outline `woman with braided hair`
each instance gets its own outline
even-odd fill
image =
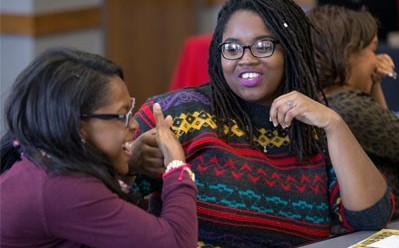
[[[302,9],[291,0],[228,0],[220,10],[209,51],[209,83],[195,88],[187,88],[149,98],[135,116],[139,124],[138,136],[133,145],[136,151],[130,163],[131,169],[137,171],[136,187],[144,194],[157,192],[160,186],[159,175],[163,173],[162,156],[153,137],[154,118],[150,110],[155,102],[159,102],[166,113],[174,117],[172,128],[182,144],[188,161],[196,175],[196,182],[198,189],[197,209],[199,225],[199,245],[227,247],[291,247],[329,237],[337,227],[346,231],[379,229],[385,226],[392,214],[393,197],[384,179],[358,143],[345,123],[337,113],[326,106],[320,90],[310,33],[311,26]]]

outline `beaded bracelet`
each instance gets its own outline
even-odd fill
[[[191,171],[190,167],[191,167],[189,164],[184,162],[180,160],[173,160],[166,166],[166,170],[164,174],[163,173],[162,178],[164,178],[174,171],[179,170],[181,171],[178,179],[180,182],[183,178],[183,174],[186,170],[192,180],[193,181],[195,181],[195,174]]]
[[[174,160],[170,162],[166,167],[165,173],[167,173],[171,170],[179,167],[183,165],[187,165],[186,163],[180,160]]]
[[[119,183],[122,191],[125,193],[129,193],[129,192],[131,188],[132,187],[126,184],[126,183],[121,180],[118,180]]]

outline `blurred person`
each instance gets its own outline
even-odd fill
[[[369,10],[369,12],[379,20],[380,26],[378,30],[378,38],[383,41],[387,41],[387,36],[390,32],[399,31],[399,0],[386,0],[382,2],[377,1],[373,0],[317,0],[318,6],[327,5],[333,5],[342,6],[354,10],[359,10],[365,7]]]
[[[316,29],[312,33],[312,39],[314,44],[316,65],[323,90],[327,97],[329,106],[342,116],[361,145],[376,165],[384,174],[396,198],[396,207],[394,218],[399,218],[399,118],[387,106],[381,84],[382,77],[395,75],[395,66],[389,54],[376,54],[378,43],[377,35],[378,31],[377,20],[365,9],[357,11],[333,5],[324,5],[313,8],[307,15]]]

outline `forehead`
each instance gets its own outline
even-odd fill
[[[260,15],[253,11],[247,10],[241,10],[232,14],[226,24],[223,34],[223,40],[231,38],[231,39],[235,39],[243,41],[252,41],[258,37],[267,36],[272,36],[271,32],[264,22]]]
[[[116,76],[110,78],[110,86],[106,97],[107,101],[106,100],[106,105],[101,108],[110,109],[119,109],[125,107],[126,103],[130,103],[130,97],[129,92],[126,85],[122,79]]]
[[[110,91],[109,93],[111,97],[117,98],[129,96],[129,93],[126,85],[122,79],[119,77],[115,76],[110,78]]]

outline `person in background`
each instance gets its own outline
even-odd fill
[[[336,5],[345,7],[350,9],[357,10],[365,6],[366,6],[370,13],[378,19],[380,24],[380,27],[377,34],[379,39],[383,41],[383,42],[387,40],[387,35],[391,32],[399,31],[399,0],[385,0],[384,2],[380,2],[373,0],[317,0],[318,6],[329,4],[330,5]]]
[[[313,8],[307,15],[315,28],[312,33],[312,38],[315,50],[315,57],[316,65],[323,90],[327,97],[329,106],[341,115],[363,148],[376,165],[384,174],[396,198],[396,210],[393,218],[399,218],[399,119],[387,106],[381,84],[382,76],[393,76],[395,66],[390,56],[386,54],[376,54],[376,49],[378,45],[378,27],[376,19],[365,9],[357,11],[333,5],[324,5]]]
[[[171,117],[164,118],[160,105],[154,103],[153,112],[155,117],[156,139],[163,155],[163,164],[168,165],[163,176],[163,190],[162,194],[163,208],[159,217],[151,215],[136,205],[137,199],[133,191],[121,180],[128,172],[128,161],[132,154],[131,145],[137,124],[133,117],[134,100],[130,96],[123,79],[123,72],[119,66],[101,56],[70,48],[58,48],[46,51],[38,56],[18,77],[5,104],[5,111],[9,132],[1,139],[0,212],[0,238],[2,247],[182,247],[196,247],[197,242],[196,187],[191,177],[192,173],[185,162],[185,154],[179,142],[170,130]]]
[[[173,117],[173,128],[186,153],[186,158],[195,173],[198,190],[197,210],[199,223],[199,245],[206,247],[291,247],[326,238],[333,234],[332,227],[344,227],[346,231],[365,230],[377,230],[384,227],[391,217],[393,209],[393,196],[384,178],[361,147],[342,118],[333,110],[325,105],[320,89],[311,40],[311,25],[302,9],[291,0],[228,0],[220,10],[209,50],[209,84],[170,92],[149,98],[134,116],[139,124],[138,137],[133,144],[135,152],[130,163],[132,171],[138,172],[135,184],[142,194],[157,192],[161,183],[157,178],[163,172],[162,157],[153,138],[154,118],[150,110],[154,103],[159,103],[165,112]]]

